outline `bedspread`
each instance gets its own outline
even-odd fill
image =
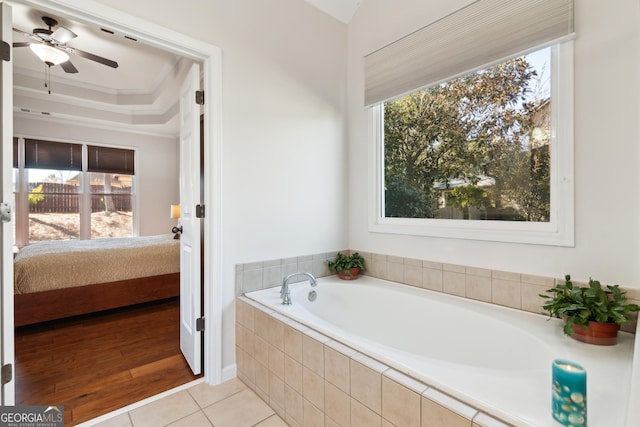
[[[179,240],[174,240],[171,235],[85,240],[39,242],[25,247],[16,256],[14,262],[14,286],[16,294],[20,294],[138,278],[180,272]]]

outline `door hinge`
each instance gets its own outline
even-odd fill
[[[0,46],[0,52],[2,60],[3,61],[7,61],[7,62],[11,60],[10,50],[10,46],[7,42],[3,41],[1,41]]]
[[[196,104],[200,105],[204,105],[204,91],[202,90],[199,90],[195,91],[195,98]]]
[[[204,331],[205,327],[205,321],[204,317],[201,317],[196,319],[196,330],[197,332]]]
[[[0,374],[0,381],[1,385],[4,385],[12,381],[13,377],[13,368],[12,364],[6,364],[1,367]]]
[[[198,204],[200,205],[196,205],[195,213],[196,217],[197,218],[204,218],[205,214],[205,207],[206,206]]]

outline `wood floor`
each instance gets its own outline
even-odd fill
[[[15,336],[16,368],[16,405],[63,405],[65,412],[65,426],[74,425],[199,378],[192,374],[179,349],[179,301],[178,298],[159,302],[37,325],[17,328]]]

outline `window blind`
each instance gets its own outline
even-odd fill
[[[25,168],[49,169],[66,170],[82,170],[82,144],[65,143],[30,139],[25,139]],[[15,157],[14,164],[17,160],[17,154]]]
[[[13,140],[13,168],[18,168],[18,138],[14,137]]]
[[[370,106],[461,75],[537,47],[573,36],[573,0],[479,0],[398,40],[370,54],[365,57],[365,105]]]
[[[134,150],[93,146],[88,146],[88,172],[116,173],[121,174],[134,175]]]

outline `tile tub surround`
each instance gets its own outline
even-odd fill
[[[408,376],[258,304],[244,297],[236,299],[236,350],[238,377],[270,406],[291,426],[441,426],[496,427],[508,425]]]
[[[546,314],[542,307],[546,300],[538,296],[557,283],[563,283],[564,279],[512,272],[500,271],[468,266],[433,262],[431,261],[378,254],[355,250],[343,250],[332,252],[282,259],[236,265],[236,296],[240,296],[247,292],[268,288],[280,285],[284,276],[297,271],[307,271],[319,278],[332,275],[327,266],[327,261],[334,259],[337,252],[359,252],[365,260],[367,268],[364,274],[373,277],[490,303],[539,314]],[[628,289],[621,285],[621,289],[627,292],[628,303],[640,304],[640,289]],[[635,332],[636,321],[620,327],[624,332]],[[582,286],[587,284],[573,282]]]
[[[311,287],[305,282],[293,284],[291,288],[293,306],[282,306],[277,287],[250,293],[247,298],[264,307],[263,312],[285,322],[290,319],[312,328],[311,334],[339,342],[425,384],[460,400],[469,406],[518,426],[550,426],[551,417],[546,417],[550,399],[550,362],[557,357],[578,361],[588,369],[590,380],[599,392],[591,395],[591,419],[597,425],[605,425],[604,418],[620,426],[629,402],[624,397],[631,371],[633,336],[623,333],[617,346],[604,348],[582,344],[563,336],[559,319],[548,322],[543,316],[368,277],[352,282],[345,282],[334,276],[319,279],[317,302],[309,302],[306,297]],[[438,321],[449,316],[457,320],[446,325]],[[306,344],[302,353],[314,354]],[[303,384],[316,377],[304,375]],[[259,334],[258,317],[254,317],[254,324]],[[389,311],[390,307],[402,307],[402,310]]]

